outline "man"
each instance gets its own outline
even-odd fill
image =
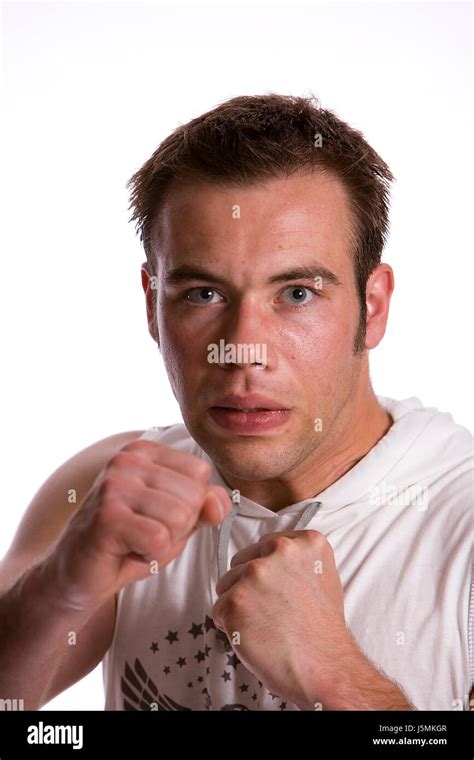
[[[380,260],[388,226],[388,190],[392,172],[360,134],[311,99],[273,95],[234,98],[174,131],[130,180],[132,205],[147,257],[142,272],[150,333],[159,346],[185,424],[119,434],[91,446],[58,469],[34,497],[2,566],[0,696],[24,698],[26,708],[38,708],[104,660],[106,710],[361,710],[468,709],[471,684],[468,624],[470,579],[472,436],[448,415],[423,406],[417,398],[398,401],[375,395],[369,378],[368,354],[383,338],[394,284],[392,268]],[[65,515],[66,495],[73,487],[79,496],[76,511]]]

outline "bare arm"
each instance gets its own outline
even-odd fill
[[[92,614],[72,614],[62,608],[56,595],[52,593],[45,566],[41,560],[46,557],[62,531],[79,507],[105,463],[124,445],[138,438],[142,431],[137,430],[112,436],[96,443],[72,457],[54,472],[37,493],[23,516],[12,543],[0,566],[0,699],[16,698],[24,700],[25,709],[38,709],[60,693],[89,673],[101,660],[111,643],[115,620],[115,595]],[[76,503],[71,504],[67,497],[70,488],[76,490]]]
[[[22,699],[26,710],[38,710],[56,695],[88,673],[99,662],[110,643],[107,633],[113,631],[114,605],[105,605],[100,615],[63,609],[59,600],[52,591],[45,570],[45,563],[40,563],[37,567],[27,570],[1,598],[0,603],[1,630],[0,635],[0,699]],[[96,647],[91,650],[91,643],[96,640]]]
[[[352,661],[347,663],[347,668],[328,696],[324,707],[329,710],[400,711],[413,711],[417,708],[410,702],[400,686],[393,680],[381,673],[361,652],[356,650]]]

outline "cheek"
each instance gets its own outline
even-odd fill
[[[201,352],[205,352],[208,341],[207,334],[214,329],[215,320],[207,324],[200,319],[199,310],[188,310],[178,309],[173,302],[167,303],[164,298],[159,304],[158,319],[160,334],[163,343],[177,352],[197,355]]]
[[[172,315],[165,312],[161,312],[158,320],[160,336],[161,356],[172,387],[180,402],[184,404],[186,398],[190,392],[199,382],[208,365],[207,360],[207,340],[203,334],[199,335],[194,324],[194,329],[190,329],[189,323],[184,323]]]
[[[164,305],[160,304],[160,308],[158,314],[158,321],[160,336],[160,341],[165,352],[170,355],[182,355],[194,345],[191,334],[189,332],[189,323],[185,320],[180,320],[177,316],[171,309],[167,309]]]
[[[330,408],[338,399],[347,396],[347,389],[351,386],[353,375],[353,347],[356,328],[351,312],[348,307],[342,319],[340,313],[327,314],[325,319],[321,318],[310,320],[305,326],[304,330],[294,330],[289,334],[281,335],[281,351],[280,356],[284,358],[288,375],[293,378],[293,384],[300,389],[301,399],[306,398],[311,408],[310,418],[331,416]]]
[[[350,309],[346,307],[345,311],[327,313],[323,316],[316,315],[313,319],[306,320],[300,324],[288,326],[283,330],[278,330],[280,346],[283,352],[291,362],[295,362],[303,367],[338,365],[351,355],[356,328]]]

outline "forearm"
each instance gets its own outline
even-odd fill
[[[308,661],[302,671],[307,675],[304,679],[303,697],[299,704],[302,709],[340,711],[413,711],[417,709],[409,700],[398,683],[387,676],[366,656],[352,636],[348,638],[345,634],[339,638],[335,635],[333,639],[334,647],[331,660],[326,661],[325,667],[321,667],[321,656],[316,656]]]
[[[328,710],[371,711],[412,711],[417,709],[409,701],[398,684],[381,674],[369,665],[366,669],[349,674],[346,678],[342,677],[336,681],[334,688],[327,696],[322,708]]]
[[[319,696],[322,710],[377,711],[412,711],[417,709],[410,702],[399,685],[378,670],[376,666],[356,647],[351,647],[350,652],[339,661],[339,668],[328,680]]]
[[[24,710],[38,710],[44,703],[49,685],[70,645],[70,633],[79,631],[90,617],[90,613],[73,611],[61,606],[59,599],[50,586],[47,576],[47,564],[41,563],[26,572],[7,590],[0,594],[0,700],[23,699]]]

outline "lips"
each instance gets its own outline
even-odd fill
[[[241,396],[234,394],[228,394],[214,400],[214,404],[208,409],[208,414],[213,423],[215,430],[226,434],[246,436],[258,436],[278,434],[282,427],[288,423],[291,411],[285,404],[269,397],[258,394],[252,394]]]
[[[233,394],[229,394],[220,398],[214,400],[210,408],[222,408],[231,409],[248,412],[261,411],[270,411],[289,410],[285,404],[259,394],[252,394],[245,396],[240,396]]]

